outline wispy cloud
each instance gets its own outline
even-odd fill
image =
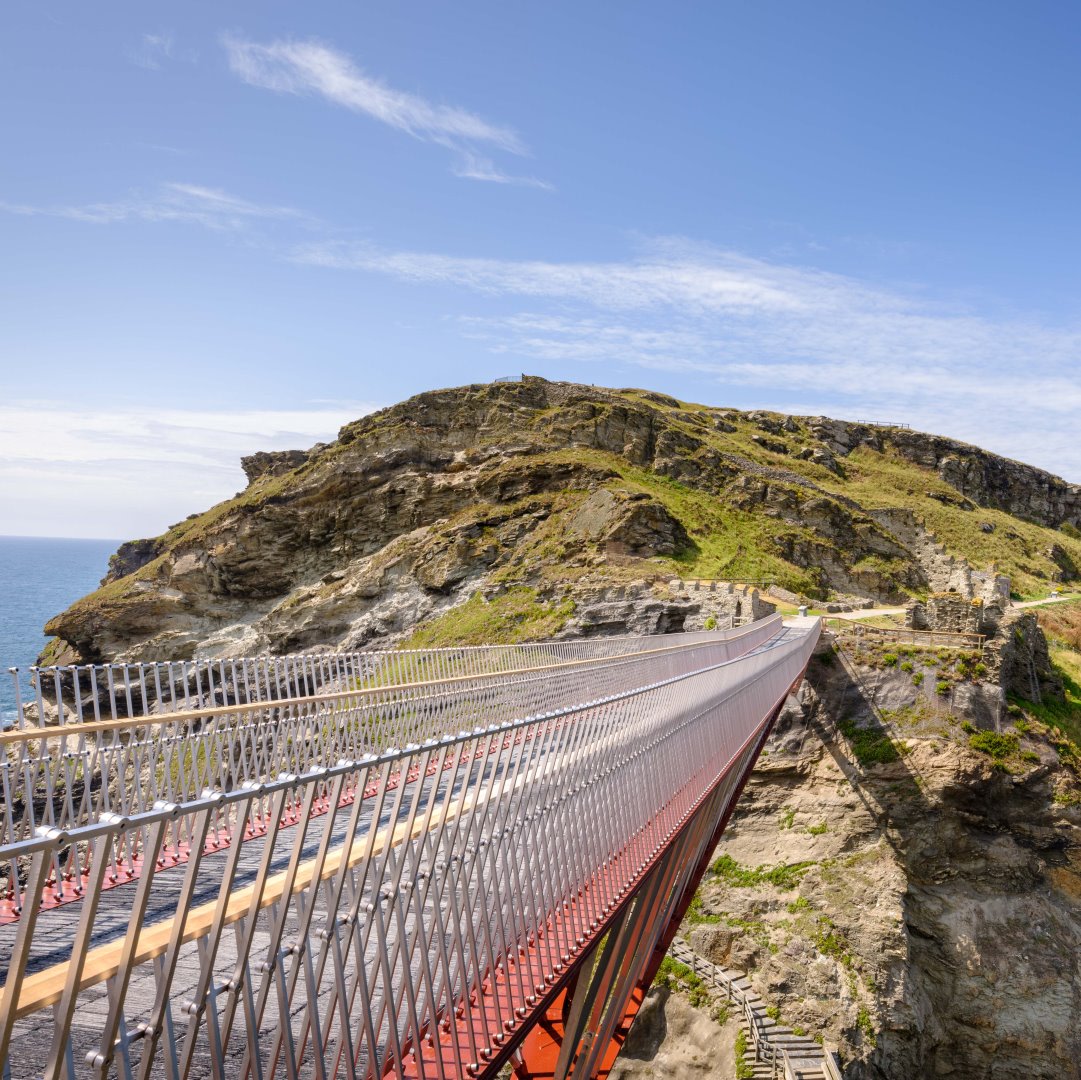
[[[269,249],[298,264],[389,276],[408,283],[473,293],[472,306],[455,301],[458,332],[493,351],[560,364],[604,363],[607,377],[624,382],[633,367],[713,382],[728,403],[780,407],[851,417],[881,417],[956,436],[1081,480],[1081,441],[1076,438],[1076,418],[1081,412],[1081,327],[1056,325],[929,298],[918,290],[887,287],[810,267],[750,257],[677,238],[646,242],[635,257],[605,261],[507,260],[388,249],[343,240],[322,240],[289,247],[290,225],[327,235],[329,230],[289,207],[254,203],[209,187],[173,182],[149,197],[137,195],[116,202],[45,207],[0,203],[8,213],[58,216],[97,224],[117,221],[188,222],[218,231],[244,230],[259,222],[281,223],[270,236]]]
[[[179,222],[192,223],[219,231],[240,231],[257,219],[288,220],[299,222],[312,221],[304,212],[283,206],[260,204],[236,197],[219,189],[186,183],[173,182],[164,184],[153,194],[134,193],[117,201],[80,204],[36,205],[0,201],[0,211],[21,216],[39,216],[56,217],[96,224],[107,224],[134,220],[153,222]]]
[[[333,439],[341,425],[377,407],[365,402],[318,404],[286,410],[227,410],[62,407],[47,402],[17,402],[0,405],[0,498],[6,506],[20,506],[19,519],[5,522],[5,530],[30,535],[67,535],[76,521],[79,535],[120,536],[154,535],[175,521],[231,495],[246,484],[239,463],[240,456],[259,450],[306,448],[316,442]]]
[[[512,175],[503,172],[496,167],[491,159],[464,152],[458,162],[451,168],[454,175],[464,178],[498,183],[532,187],[548,191],[554,190],[553,184],[533,176]]]
[[[166,62],[174,60],[186,63],[198,63],[198,54],[195,50],[178,48],[174,33],[170,31],[163,31],[156,33],[143,33],[137,44],[128,48],[127,53],[128,59],[134,64],[149,70],[160,70]]]
[[[247,84],[281,93],[317,95],[338,106],[368,116],[418,139],[438,144],[457,152],[454,174],[472,179],[546,187],[550,185],[531,177],[513,177],[502,172],[476,150],[479,145],[520,156],[529,154],[524,142],[512,128],[492,122],[465,108],[432,102],[416,94],[398,90],[361,70],[348,56],[318,41],[277,40],[264,45],[228,34],[222,38],[231,70]]]
[[[541,310],[460,315],[460,332],[498,352],[553,362],[592,362],[709,378],[721,392],[764,407],[795,396],[812,411],[902,421],[959,437],[1081,479],[1081,442],[1074,433],[1081,408],[1081,330],[1076,326],[1051,326],[927,299],[918,293],[878,286],[815,269],[770,262],[679,240],[654,241],[634,260],[592,263],[482,259],[415,252],[389,252],[362,245],[318,244],[301,249],[294,258],[308,264],[384,274],[417,284],[461,287],[490,298],[547,303]]]

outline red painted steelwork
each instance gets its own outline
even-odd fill
[[[691,903],[738,801],[745,787],[767,737],[784,703],[783,699],[773,713],[763,733],[759,747],[738,785],[711,839],[704,852],[681,901],[657,944],[644,972],[629,1001],[622,1020],[613,1036],[597,1075],[598,1080],[604,1080],[611,1070],[636,1016]]]
[[[606,914],[581,940],[569,942],[563,969],[544,993],[527,995],[519,1001],[521,982],[543,966],[542,941],[536,940],[520,953],[517,965],[513,960],[491,973],[477,996],[453,1018],[444,1018],[436,1037],[431,1035],[422,1041],[419,1062],[415,1045],[404,1056],[402,1078],[467,1075],[493,1079],[508,1061],[512,1062],[517,1080],[544,1080],[553,1076],[563,1033],[563,1014],[569,997],[568,988],[596,944],[610,929],[646,883],[670,846],[696,824],[695,818],[730,773],[724,773],[695,800],[694,807],[656,849],[621,891],[614,876],[619,860],[615,860],[594,884],[596,902]],[[667,948],[708,865],[709,858],[790,688],[732,758],[736,762],[748,746],[757,741],[758,747],[747,766],[721,822],[716,826],[667,930],[663,946],[658,945],[630,997],[622,1020],[603,1059],[609,1071]],[[588,888],[549,923],[548,938],[566,943],[579,904],[588,909]],[[519,1019],[509,1030],[496,1031],[493,999],[496,994],[505,1000],[516,1000]],[[479,1048],[477,1058],[470,1059],[473,1047]]]

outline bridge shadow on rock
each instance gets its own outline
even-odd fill
[[[898,855],[904,855],[904,823],[915,818],[924,820],[937,809],[925,793],[926,779],[916,768],[902,734],[876,701],[876,692],[846,653],[825,636],[807,671],[807,682],[813,692],[813,700],[805,711],[807,728],[815,734],[885,839]]]

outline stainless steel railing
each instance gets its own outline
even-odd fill
[[[651,643],[672,643],[672,635],[622,636],[510,645],[400,650],[325,651],[308,654],[235,658],[203,658],[194,660],[30,667],[28,686],[20,668],[9,668],[16,708],[14,728],[133,718],[153,713],[180,711],[215,705],[247,704],[310,696],[329,690],[374,684],[391,685],[437,680],[453,676],[495,674],[506,671],[590,659],[602,659],[649,648]],[[711,632],[678,635],[683,643],[710,639]]]
[[[128,814],[105,810],[68,829],[44,824],[0,847],[0,859],[17,866],[22,909],[17,921],[0,929],[0,1057],[7,1077],[305,1076],[464,1075],[482,1066],[573,956],[602,929],[607,914],[716,784],[735,783],[768,716],[802,672],[819,630],[814,621],[785,630],[776,623],[621,664],[489,680],[374,688],[325,701],[277,702],[259,737],[305,747],[300,758],[267,756],[266,763],[305,759],[305,769],[232,782],[180,802],[161,801]],[[42,901],[71,851],[88,852],[80,900],[51,912]],[[382,723],[392,701],[399,732],[418,732],[418,741],[371,752],[358,734]],[[139,873],[129,888],[106,889],[121,852],[138,851]],[[572,702],[562,684],[589,670],[589,693]],[[163,855],[172,845],[183,853],[175,868]],[[234,708],[213,721],[252,714]],[[437,728],[453,717],[457,733]]]
[[[629,676],[651,680],[693,669],[705,655],[733,658],[777,632],[777,619],[746,628],[678,641],[672,637],[639,639],[637,651],[538,664],[545,658],[539,649],[516,655],[517,661],[532,660],[536,666],[499,671],[509,653],[499,648],[493,660],[470,656],[471,674],[446,675],[435,681],[404,681],[431,660],[410,656],[400,666],[386,671],[384,656],[358,686],[324,681],[320,693],[150,713],[133,721],[125,718],[92,720],[44,729],[30,728],[0,734],[0,850],[33,836],[39,827],[68,830],[99,820],[103,814],[138,815],[160,802],[182,804],[211,792],[228,792],[243,784],[261,784],[283,773],[300,775],[315,767],[437,737],[473,725],[479,715],[492,723],[566,707],[614,692],[625,685]],[[81,896],[90,850],[72,845],[54,867],[48,881],[52,903],[68,902]],[[0,859],[0,921],[16,917],[22,905],[19,863]],[[130,881],[141,868],[143,846],[139,837],[112,855],[114,881]],[[179,828],[168,833],[160,860],[176,864],[191,842]],[[218,843],[229,842],[235,834],[226,822],[214,832]],[[358,792],[349,784],[342,797],[352,800]],[[263,827],[260,815],[247,832]],[[630,649],[635,641],[623,639],[622,649]]]

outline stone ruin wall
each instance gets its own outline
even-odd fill
[[[675,595],[698,601],[700,616],[703,621],[712,615],[717,621],[717,627],[721,629],[765,618],[777,612],[776,605],[763,598],[759,590],[752,586],[742,586],[729,582],[713,580],[692,580],[674,579],[669,586]]]

